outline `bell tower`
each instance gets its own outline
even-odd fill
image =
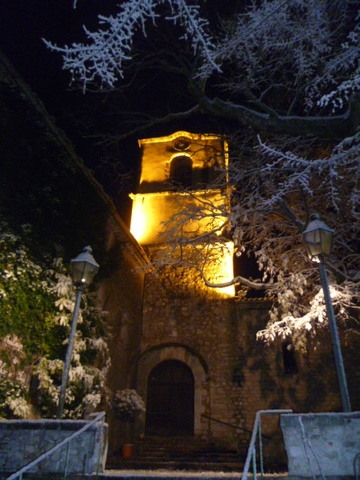
[[[229,210],[229,192],[226,184],[228,161],[227,143],[220,136],[209,134],[196,134],[180,131],[168,136],[138,140],[141,151],[141,175],[137,193],[132,196],[133,204],[130,230],[138,242],[148,251],[150,258],[154,256],[155,251],[173,248],[172,254],[166,256],[176,258],[179,254],[174,245],[184,244],[190,240],[194,245],[200,244],[209,233],[216,244],[226,217],[221,214]],[[229,241],[226,249],[218,249],[224,257],[216,261],[218,273],[212,272],[209,277],[211,283],[223,283],[233,278],[232,255],[232,245]],[[233,286],[219,289],[223,293],[227,292],[233,295]]]

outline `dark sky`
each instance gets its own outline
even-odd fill
[[[110,127],[117,132],[117,120],[126,129],[126,119],[117,118],[119,111],[130,111],[144,108],[161,116],[161,107],[168,113],[193,107],[193,100],[188,96],[185,78],[173,78],[167,73],[161,77],[158,73],[147,72],[139,79],[135,88],[130,88],[122,98],[117,97],[118,104],[114,102],[112,97],[96,94],[84,94],[69,87],[70,74],[62,69],[61,55],[48,50],[42,40],[44,38],[61,46],[86,40],[81,25],[85,25],[91,30],[95,30],[98,24],[98,14],[108,15],[117,11],[117,6],[122,0],[77,0],[77,9],[73,9],[73,0],[0,0],[0,47],[24,79],[38,95],[60,128],[64,130],[75,146],[76,151],[84,160],[86,165],[94,171],[96,177],[105,187],[120,210],[123,204],[128,205],[128,192],[135,190],[139,166],[139,155],[137,138],[170,134],[177,130],[202,131],[219,131],[213,123],[208,124],[204,116],[159,127],[130,136],[127,140],[110,147],[99,146],[99,139],[93,136]],[[222,0],[208,0],[205,5],[210,9],[212,4]],[[166,33],[162,32],[159,38],[167,38]],[[130,178],[124,180],[124,175],[130,172]]]
[[[73,0],[0,0],[0,47],[23,78],[44,103],[47,109],[74,144],[77,152],[94,172],[98,180],[102,183],[118,205],[123,202],[127,203],[127,192],[134,189],[138,164],[136,137],[123,143],[119,167],[109,163],[103,168],[106,155],[94,143],[98,142],[85,134],[78,128],[74,107],[81,109],[81,104],[85,103],[87,108],[91,100],[80,92],[69,88],[70,77],[68,72],[62,70],[62,56],[48,50],[42,40],[44,38],[60,45],[85,40],[82,28],[84,24],[91,29],[96,29],[98,13],[109,14],[117,3],[112,0],[78,0],[78,7],[73,9]],[[118,173],[123,174],[127,170],[134,171],[131,182],[125,182],[121,179],[114,181]]]
[[[61,54],[55,53],[48,50],[43,43],[42,38],[49,40],[62,46],[73,42],[86,41],[81,25],[85,25],[91,30],[95,30],[98,25],[98,14],[108,15],[118,11],[117,6],[122,0],[77,0],[77,9],[73,8],[73,0],[0,0],[0,46],[23,77],[44,102],[46,106],[54,112],[60,112],[64,103],[73,104],[75,96],[69,90],[70,74],[62,70]],[[143,81],[143,91],[147,91],[145,101],[149,102],[150,108],[159,103],[159,91],[161,90],[160,100],[164,100],[165,86],[154,88],[154,84],[149,85],[149,77]],[[180,94],[180,90],[177,86],[169,84],[167,94],[171,99]],[[211,10],[211,4],[224,0],[209,0],[204,4]],[[185,106],[183,97],[180,102],[181,109]],[[163,33],[163,39],[167,39],[167,32]],[[176,30],[172,25],[170,31]],[[226,2],[232,5],[232,0]],[[136,92],[137,97],[141,92]],[[169,80],[169,72],[166,79]],[[179,36],[184,32],[180,31]]]
[[[43,43],[42,38],[49,40],[62,45],[76,41],[84,40],[82,29],[83,23],[91,29],[96,27],[98,13],[110,13],[108,6],[110,5],[114,8],[114,0],[79,0],[77,8],[73,8],[73,0],[0,0],[0,43],[2,48],[27,82],[45,98],[54,98],[54,89],[58,89],[60,94],[67,88],[69,81],[69,75],[61,70],[61,56],[50,52]]]

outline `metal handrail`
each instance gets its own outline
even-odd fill
[[[219,423],[233,429],[240,430],[244,432],[249,434],[251,433],[250,431],[238,426],[239,425],[232,424],[228,422],[212,417],[205,414],[201,414],[201,417],[205,418],[214,422]]]
[[[283,410],[261,410],[256,412],[255,420],[250,443],[242,475],[242,480],[247,480],[251,459],[253,463],[253,480],[257,480],[256,467],[256,447],[255,445],[258,434],[259,436],[260,464],[261,472],[262,476],[264,474],[263,467],[262,455],[261,428],[261,416],[265,414],[278,414],[276,415],[293,413],[292,409],[287,409]]]
[[[68,443],[70,445],[71,440],[81,434],[93,425],[101,420],[104,421],[105,417],[105,412],[100,412],[96,417],[81,428],[67,437],[63,440],[42,454],[34,460],[29,463],[16,472],[7,477],[6,480],[14,480],[18,478],[22,479],[22,475],[31,468]],[[65,479],[66,477],[66,471],[65,473]]]
[[[219,423],[228,427],[231,428],[245,432],[246,434],[250,434],[253,433],[249,430],[239,426],[222,420],[203,414],[201,414],[201,417],[205,418],[212,421]],[[263,437],[267,439],[271,438],[271,437],[266,435],[262,435]]]

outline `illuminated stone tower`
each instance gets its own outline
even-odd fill
[[[132,196],[133,202],[131,225],[131,232],[140,244],[146,248],[151,258],[160,245],[164,246],[172,244],[177,240],[191,238],[194,243],[200,243],[206,233],[213,232],[214,243],[218,243],[216,237],[222,234],[221,228],[226,218],[220,214],[229,208],[228,190],[225,183],[228,161],[227,144],[218,135],[196,134],[181,131],[166,137],[144,139],[139,141],[142,154],[141,173],[138,193]],[[206,274],[209,281],[218,284],[228,281],[233,277],[232,254],[232,245],[230,241],[225,248],[212,249],[211,259],[206,266]],[[233,295],[234,290],[233,286],[221,289],[222,294]],[[221,186],[214,186],[217,176],[222,178]],[[175,262],[179,253],[174,251],[173,258]]]
[[[140,140],[142,159],[139,187],[133,198],[131,231],[155,266],[157,259],[164,259],[160,267],[147,270],[144,279],[137,343],[129,362],[133,385],[146,402],[146,414],[138,430],[145,434],[143,438],[181,436],[191,437],[234,449],[240,446],[245,457],[256,411],[283,406],[299,409],[304,405],[313,406],[313,379],[317,378],[322,390],[326,391],[325,369],[320,367],[323,353],[301,359],[302,375],[287,372],[283,345],[265,349],[262,343],[256,341],[256,333],[265,327],[269,319],[270,300],[264,299],[235,299],[233,288],[213,288],[233,278],[233,255],[231,243],[227,244],[224,229],[226,213],[229,208],[229,190],[226,184],[227,160],[227,145],[219,136],[178,132],[170,136]],[[278,458],[278,448],[276,440],[278,421],[269,420],[261,429],[273,441],[273,451],[268,454],[272,458]],[[318,401],[331,406],[332,394],[323,396],[319,390]]]
[[[136,371],[137,389],[146,400],[145,435],[214,437],[225,438],[222,423],[210,422],[207,417],[220,418],[224,421],[232,421],[235,413],[229,402],[232,392],[224,384],[225,378],[230,386],[229,376],[232,369],[235,336],[231,334],[234,322],[234,287],[213,288],[214,284],[221,284],[233,278],[233,251],[231,242],[219,242],[225,220],[224,213],[229,209],[229,194],[226,182],[228,157],[226,144],[220,136],[178,132],[170,136],[140,140],[142,159],[138,192],[133,197],[131,232],[155,264],[157,258],[163,258],[162,267],[147,273],[144,286],[140,348]]]

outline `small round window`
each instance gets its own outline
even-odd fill
[[[174,139],[173,145],[174,149],[178,151],[185,151],[189,149],[190,145],[190,140],[184,137],[180,137],[175,140]]]

